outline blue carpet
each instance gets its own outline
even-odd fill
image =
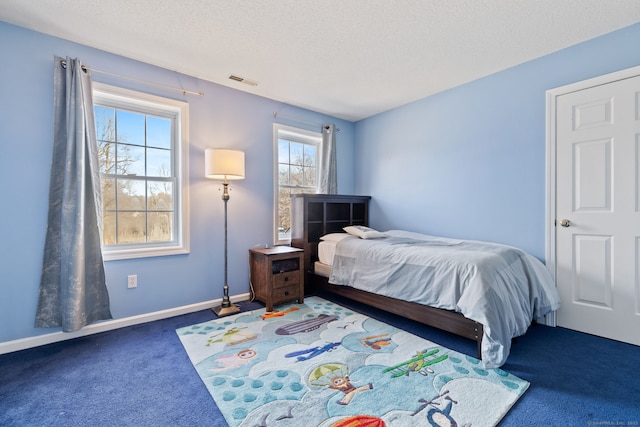
[[[0,356],[0,426],[223,426],[227,425],[185,352],[174,330],[216,318],[210,310],[199,312],[12,353]],[[599,425],[640,426],[640,347],[629,345],[560,328],[551,328],[539,325],[533,327],[513,345],[511,355],[502,369],[531,383],[530,387],[503,419],[499,426],[594,426]],[[385,313],[345,299],[331,297],[335,302],[459,352],[471,355],[477,354],[474,342]],[[263,305],[256,303],[242,303],[242,310],[255,309]]]

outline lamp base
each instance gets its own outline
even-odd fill
[[[241,311],[239,307],[235,305],[231,304],[230,306],[226,307],[221,306],[215,307],[211,309],[217,317],[223,317],[234,314],[238,313]]]

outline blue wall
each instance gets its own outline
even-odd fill
[[[52,151],[53,55],[77,57],[90,67],[150,81],[205,92],[205,97],[185,96],[177,92],[94,73],[94,80],[171,98],[186,100],[190,106],[190,195],[191,251],[189,255],[160,257],[106,262],[106,274],[114,318],[123,318],[215,299],[222,297],[223,273],[223,205],[218,183],[204,178],[204,148],[225,147],[244,150],[246,154],[246,180],[233,182],[229,210],[229,282],[231,296],[248,292],[248,249],[258,244],[273,243],[273,145],[272,138],[273,112],[316,123],[333,122],[342,130],[337,134],[339,192],[353,193],[354,177],[352,172],[354,128],[352,123],[332,118],[91,48],[0,22],[0,161],[0,342],[55,332],[55,329],[34,329],[34,323],[46,225],[50,167]],[[127,289],[127,274],[138,274],[138,289]],[[284,124],[300,124],[278,120]]]
[[[356,123],[356,193],[373,195],[371,210],[371,226],[381,230],[401,228],[437,235],[491,241],[518,246],[543,260],[545,248],[545,142],[546,90],[631,67],[640,65],[640,23],[623,29],[372,117]]]

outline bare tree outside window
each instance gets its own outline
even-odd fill
[[[310,137],[308,133],[295,134],[289,131],[280,133],[277,142],[277,164],[278,178],[277,201],[277,218],[276,222],[278,241],[285,241],[290,239],[291,218],[291,207],[290,198],[291,194],[312,193],[317,193],[319,137]]]
[[[171,170],[172,161],[171,142],[171,119],[104,106],[94,105],[103,200],[103,245],[110,245],[155,242],[168,242],[174,240],[174,190],[175,182]]]
[[[188,253],[190,244],[189,229],[189,188],[188,184],[189,124],[189,103],[95,82],[93,88],[94,111],[102,193],[102,251],[105,260],[125,259]]]

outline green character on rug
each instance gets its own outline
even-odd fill
[[[348,405],[357,393],[364,391],[373,389],[373,385],[369,383],[363,386],[357,387],[351,383],[349,376],[349,371],[347,365],[337,364],[326,364],[320,366],[313,370],[309,377],[309,383],[316,386],[321,386],[340,391],[344,393],[344,397],[336,403],[343,405]]]
[[[383,373],[392,372],[392,378],[397,378],[403,376],[408,376],[410,372],[417,372],[425,376],[434,372],[429,366],[446,360],[449,356],[445,355],[437,357],[434,355],[439,352],[439,349],[435,349],[431,350],[425,350],[417,352],[415,356],[411,359],[387,368],[382,371]],[[427,359],[432,356],[435,356],[433,358],[428,360]]]
[[[222,334],[218,334],[211,336],[207,342],[206,346],[210,346],[213,342],[214,343],[222,342],[228,345],[232,345],[241,343],[255,339],[258,336],[253,332],[245,328],[232,327],[232,328],[226,331]]]

